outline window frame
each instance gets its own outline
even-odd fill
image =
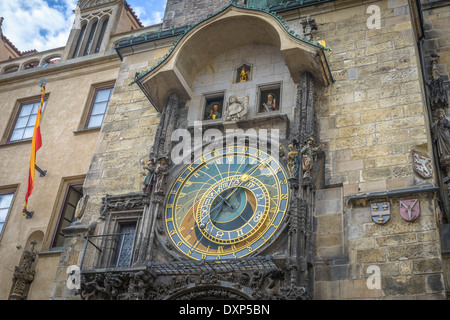
[[[110,84],[108,85],[98,86],[93,88],[93,92],[90,98],[90,102],[89,109],[87,113],[84,121],[83,130],[93,130],[101,128],[110,103],[114,88],[114,84]],[[107,102],[107,105],[103,114],[102,124],[100,126],[90,127],[88,126],[90,121],[97,96],[99,91],[108,90],[112,90],[109,96],[109,98]]]
[[[83,188],[84,180],[77,181],[69,182],[65,183],[65,189],[63,198],[60,204],[60,208],[58,212],[58,216],[55,224],[53,234],[49,246],[50,251],[60,250],[63,247],[54,245],[57,243],[60,236],[59,233],[61,232],[62,226],[64,219],[63,215],[65,212],[68,205],[71,187],[72,188],[76,186],[81,186],[81,195],[83,195]],[[74,212],[71,223],[75,220],[75,214],[76,206],[75,204]],[[79,199],[77,202],[78,203]]]
[[[225,102],[225,98],[226,92],[224,91],[217,91],[219,92],[210,93],[206,93],[202,95],[202,104],[201,111],[202,109],[201,117],[200,121],[206,121],[211,122],[218,121],[222,121],[224,112],[226,107]],[[209,106],[215,102],[219,104],[221,108],[221,118],[215,119],[207,119],[206,116],[207,110]]]
[[[266,84],[262,84],[257,87],[257,96],[256,115],[258,116],[263,115],[278,114],[281,112],[282,100],[283,89],[282,86],[282,82],[275,82],[277,83]],[[265,112],[261,110],[261,106],[264,96],[263,98],[263,93],[269,91],[279,91],[276,104],[277,104],[277,109],[272,111],[266,112]]]
[[[4,188],[0,189],[0,197],[6,195],[12,194],[13,195],[10,206],[9,205],[8,211],[4,220],[2,228],[0,230],[0,242],[2,238],[4,233],[4,231],[6,226],[14,204],[17,193],[17,188],[9,187],[11,188]]]
[[[0,145],[8,145],[13,144],[30,141],[32,140],[32,137],[23,139],[15,140],[10,140],[14,132],[16,124],[23,106],[26,105],[38,103],[40,104],[41,98],[43,96],[35,96],[29,98],[18,100],[15,105],[12,113],[9,120],[4,134],[0,141]],[[45,111],[49,97],[47,92],[44,97],[44,107],[43,111],[41,115],[42,119],[44,118]]]

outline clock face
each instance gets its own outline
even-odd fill
[[[289,191],[286,173],[278,161],[270,155],[255,148],[235,146],[216,150],[195,161],[185,169],[175,181],[168,194],[165,212],[165,222],[168,234],[173,244],[184,254],[195,260],[208,259],[227,259],[240,258],[248,255],[264,245],[276,232],[282,224],[288,207]]]

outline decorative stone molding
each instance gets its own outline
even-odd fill
[[[150,266],[138,269],[110,272],[95,271],[81,274],[81,286],[79,293],[83,300],[173,300],[191,300],[203,298],[249,300],[307,300],[311,299],[305,288],[290,285],[285,283],[286,273],[279,269],[255,270],[232,270],[219,272],[215,271],[205,272],[198,271],[193,273],[187,272],[180,274],[162,273]]]
[[[121,195],[116,196],[112,196],[107,194],[102,200],[102,205],[100,211],[100,218],[103,219],[105,218],[107,212],[119,211],[128,210],[126,211],[133,210],[142,210],[145,204],[148,204],[148,198],[144,195],[140,193],[135,193],[131,194]]]
[[[439,57],[436,53],[431,55],[432,71],[432,80],[428,81],[428,87],[430,91],[430,104],[432,111],[440,109],[444,109],[444,110],[448,108],[448,93],[444,86],[444,82],[439,73],[437,67],[437,61]]]

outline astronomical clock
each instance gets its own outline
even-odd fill
[[[195,260],[211,260],[241,258],[251,255],[260,250],[278,233],[286,219],[289,197],[288,176],[279,161],[267,153],[252,147],[235,146],[216,150],[196,160],[182,171],[169,190],[165,207],[165,227],[173,245],[182,254]]]

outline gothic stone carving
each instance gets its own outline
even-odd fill
[[[102,200],[102,205],[100,211],[100,218],[105,218],[107,212],[112,211],[130,210],[135,209],[139,209],[143,208],[145,204],[148,204],[148,202],[142,194],[132,194],[117,196],[112,196],[107,194]]]
[[[22,263],[20,265],[15,267],[13,279],[13,288],[12,293],[10,296],[10,300],[21,300],[25,299],[26,287],[34,280],[35,270],[35,262],[37,254],[34,248],[37,243],[35,240],[31,241],[30,249],[25,251]]]
[[[226,109],[224,113],[224,121],[234,121],[241,120],[245,119],[248,112],[249,96],[241,97],[231,96],[229,99]]]
[[[285,274],[280,270],[271,270],[263,271],[259,270],[249,271],[234,271],[222,273],[210,272],[195,274],[173,275],[165,275],[155,276],[151,269],[145,269],[133,272],[127,271],[114,273],[110,272],[105,272],[82,274],[81,279],[81,286],[79,293],[83,300],[137,300],[194,299],[205,298],[228,299],[255,299],[306,300],[311,299],[305,288],[288,285],[284,282]]]
[[[432,63],[432,79],[428,83],[428,87],[430,91],[430,103],[432,111],[436,110],[440,108],[445,110],[448,106],[448,94],[446,89],[445,89],[443,80],[440,75],[437,68],[437,61],[439,57],[436,53],[431,55]]]

